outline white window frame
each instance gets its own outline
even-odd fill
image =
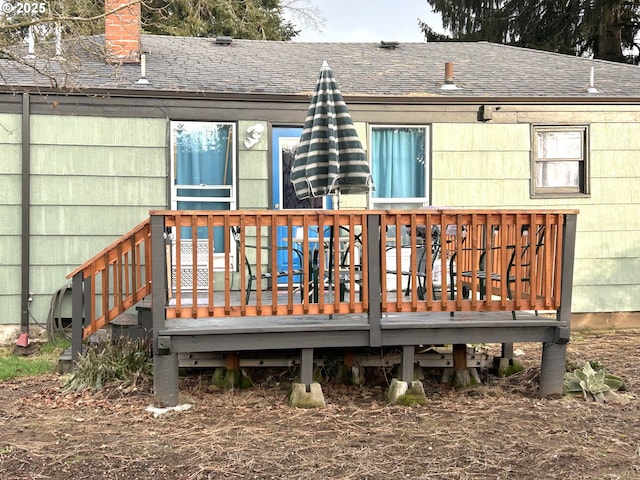
[[[199,121],[186,121],[172,120],[170,124],[170,179],[171,191],[170,205],[173,210],[178,210],[178,202],[196,202],[229,203],[229,210],[237,210],[237,171],[236,167],[237,161],[237,124],[233,122]],[[229,168],[231,168],[231,185],[176,185],[177,150],[176,143],[175,128],[178,124],[209,125],[222,125],[231,127],[231,138],[229,142],[231,149],[231,155],[229,159]],[[192,246],[191,240],[185,240],[180,247],[181,263],[183,270],[183,288],[191,288],[189,284],[192,256],[191,252]],[[207,283],[208,265],[208,253],[208,239],[198,239],[198,276],[199,282]],[[213,271],[224,271],[226,252],[213,253]],[[193,197],[182,196],[178,195],[178,190],[210,190],[212,195]],[[232,271],[237,269],[236,255],[236,249],[232,247],[228,254]],[[175,242],[172,247],[172,260],[177,256]],[[219,196],[223,192],[227,192],[227,195]],[[176,270],[174,265],[172,271]]]
[[[237,182],[236,160],[237,156],[237,126],[235,122],[195,121],[170,121],[170,128],[171,156],[170,180],[171,186],[171,208],[175,210],[179,201],[193,202],[195,201],[206,202],[229,203],[229,210],[237,210],[236,188]],[[174,125],[187,123],[193,124],[227,125],[232,127],[232,138],[230,143],[232,148],[230,161],[232,172],[232,181],[231,185],[175,185],[176,165],[176,149],[174,131]],[[210,195],[202,197],[188,197],[178,196],[177,190],[199,189],[200,190],[206,189],[228,191],[229,196],[222,196]]]
[[[585,125],[532,125],[531,172],[531,198],[540,198],[583,197],[589,195],[590,176],[589,153],[589,128]],[[558,163],[565,162],[578,162],[578,185],[568,185],[546,186],[539,185],[538,181],[539,171],[543,162],[554,162]],[[570,133],[572,134],[579,133],[581,137],[579,148],[571,149],[563,149],[561,145],[550,153],[546,154],[540,151],[540,135],[545,133],[554,134]]]
[[[397,198],[393,197],[379,198],[375,198],[372,191],[369,195],[369,209],[386,209],[388,205],[394,208],[406,209],[419,208],[430,205],[431,154],[430,149],[430,126],[423,124],[369,124],[368,139],[369,137],[369,164],[373,166],[373,129],[392,129],[396,128],[419,129],[423,129],[425,141],[424,150],[425,154],[424,165],[425,180],[424,178],[425,189],[423,197],[411,197]],[[374,187],[376,182],[374,178]]]

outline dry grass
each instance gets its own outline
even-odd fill
[[[241,391],[209,391],[199,377],[183,380],[180,401],[194,404],[190,410],[155,417],[145,410],[153,397],[146,391],[113,388],[96,393],[61,394],[58,376],[18,379],[0,383],[0,478],[15,479],[194,479],[242,478],[273,479],[396,479],[400,478],[447,479],[640,479],[640,416],[638,402],[598,404],[576,400],[546,400],[535,397],[540,350],[538,345],[519,344],[525,371],[507,379],[493,378],[489,384],[462,391],[431,384],[425,407],[398,407],[386,405],[383,387],[323,386],[327,408],[311,410],[294,409],[287,405],[287,391],[281,386],[259,387]],[[577,335],[569,347],[569,360],[577,364],[590,360],[599,360],[608,372],[623,376],[632,392],[639,388],[640,354],[637,331]]]

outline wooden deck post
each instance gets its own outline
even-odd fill
[[[178,355],[172,352],[170,348],[159,348],[158,333],[165,328],[167,288],[167,273],[165,242],[165,226],[164,215],[152,215],[151,219],[152,263],[152,309],[153,331],[153,372],[154,400],[157,407],[169,407],[178,405]]]
[[[302,348],[301,351],[301,368],[300,374],[301,378],[300,382],[305,385],[308,391],[313,380],[313,348]]]
[[[562,263],[561,296],[560,307],[558,311],[558,318],[559,326],[556,330],[556,338],[554,343],[544,343],[543,347],[539,388],[539,395],[543,397],[556,396],[561,396],[563,392],[563,382],[566,369],[566,358],[567,344],[570,338],[571,309],[576,230],[577,214],[566,214],[565,218],[562,251]]]
[[[369,305],[368,315],[370,347],[380,347],[382,343],[381,326],[381,272],[380,257],[383,251],[381,246],[384,241],[385,232],[380,231],[380,215],[367,215],[367,242],[368,254],[366,260],[368,263],[368,281],[369,293],[368,291]]]
[[[453,364],[455,372],[467,369],[467,344],[453,344],[452,346]]]
[[[539,390],[540,397],[558,397],[562,395],[563,391],[563,381],[566,370],[566,359],[567,343],[543,343]]]
[[[403,346],[402,352],[401,367],[401,381],[409,383],[413,381],[414,374],[415,354],[415,346],[410,345],[408,346]]]
[[[83,272],[81,271],[72,277],[72,342],[71,346],[72,356],[72,364],[75,364],[82,352],[83,330],[83,304],[84,300],[83,293]]]

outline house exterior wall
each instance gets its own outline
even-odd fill
[[[530,197],[531,124],[434,124],[432,128],[432,204],[465,207],[479,205],[490,207],[518,208],[531,207],[547,208],[558,207],[579,209],[572,308],[572,312],[640,311],[640,230],[640,168],[637,163],[640,150],[640,123],[595,122],[590,124],[590,196],[581,198],[539,199]]]
[[[0,114],[0,176],[1,180],[0,197],[0,286],[0,324],[19,324],[21,316],[20,308],[21,270],[21,205],[22,201],[21,182],[22,165],[21,158],[21,116],[9,114]]]
[[[36,294],[32,307],[34,316],[39,319],[46,318],[52,293],[67,283],[66,275],[147,217],[150,209],[167,208],[167,125],[164,119],[113,118],[51,115],[32,115],[31,121],[31,245],[30,289]],[[5,321],[19,323],[19,317],[12,316]]]
[[[354,105],[352,114],[363,145],[367,149],[369,124],[417,124],[430,126],[431,205],[461,207],[476,206],[526,208],[579,208],[572,311],[577,312],[640,311],[640,242],[639,187],[640,114],[634,106],[505,106],[488,123],[477,120],[477,106],[406,106]],[[64,112],[54,112],[34,97],[31,119],[31,289],[36,295],[32,308],[35,318],[45,319],[52,293],[66,283],[65,275],[145,218],[149,210],[168,207],[169,143],[167,118],[207,121],[237,121],[238,207],[244,209],[271,209],[272,172],[269,128],[255,145],[248,149],[243,142],[247,128],[259,121],[263,126],[302,125],[304,106],[283,103],[257,104],[238,110],[236,103],[159,100],[161,111],[142,99],[138,105],[115,99],[122,104],[99,107],[96,99],[87,99],[87,105],[67,106]],[[0,324],[20,324],[21,224],[21,115],[9,102],[0,113],[0,172],[4,184],[0,192],[0,309]],[[543,199],[530,197],[531,127],[532,123],[589,125],[590,143],[590,196],[581,198]],[[341,208],[367,208],[367,195],[344,195],[341,200]]]
[[[239,208],[248,209],[270,209],[271,175],[271,162],[266,122],[238,121],[238,202]],[[245,146],[244,141],[247,135],[247,129],[259,122],[264,128],[264,133],[258,142],[250,147]]]

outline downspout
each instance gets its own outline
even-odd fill
[[[30,283],[30,191],[31,187],[30,168],[30,97],[28,93],[24,93],[22,101],[22,123],[21,127],[22,137],[21,154],[22,152],[22,205],[21,216],[22,222],[21,239],[21,333],[16,345],[23,347],[28,347],[29,341],[29,308],[31,300],[31,295],[29,291]]]

